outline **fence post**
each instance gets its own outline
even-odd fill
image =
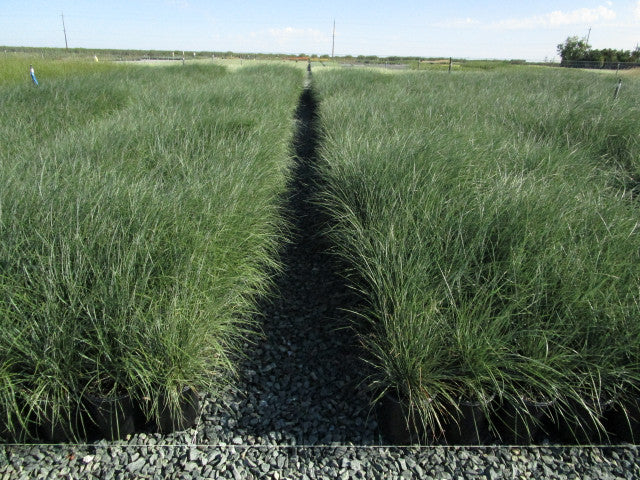
[[[615,90],[614,95],[614,99],[615,101],[618,97],[619,92],[621,87],[622,81],[619,77]]]
[[[452,69],[452,58],[451,56],[449,60],[448,73],[451,73]]]

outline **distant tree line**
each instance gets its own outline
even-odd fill
[[[622,68],[630,66],[640,66],[640,65],[628,65],[640,63],[640,47],[637,46],[634,50],[620,50],[608,48],[602,49],[592,49],[590,45],[585,40],[575,36],[570,36],[562,43],[557,45],[557,50],[562,59],[561,66],[579,66],[587,68],[617,68],[619,63],[624,64],[620,66]]]

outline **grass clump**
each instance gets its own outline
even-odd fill
[[[482,399],[486,410],[506,402],[521,406],[523,399],[555,401],[556,417],[575,419],[583,407],[595,418],[604,399],[621,399],[619,393],[630,385],[638,386],[637,350],[639,286],[637,208],[622,196],[616,182],[619,172],[594,146],[563,141],[564,130],[543,138],[521,125],[531,116],[527,98],[545,93],[530,86],[544,81],[538,70],[514,69],[512,73],[501,72],[446,74],[414,72],[391,76],[367,72],[319,72],[314,80],[321,99],[320,118],[324,133],[321,170],[324,190],[317,199],[334,221],[329,233],[338,254],[344,257],[352,287],[360,291],[367,307],[360,312],[366,321],[360,335],[371,367],[370,383],[378,397],[390,391],[418,409],[430,435],[438,436],[462,399]],[[581,88],[572,74],[553,74],[544,80],[551,89]],[[632,145],[631,133],[620,138],[620,145]],[[603,107],[611,102],[600,96]]]
[[[183,388],[218,392],[234,375],[232,356],[239,352],[251,322],[256,296],[266,293],[269,268],[278,268],[274,258],[285,227],[278,204],[286,186],[293,114],[302,81],[298,70],[279,67],[245,69],[231,75],[220,67],[195,65],[153,69],[122,67],[108,69],[90,79],[66,75],[37,90],[8,84],[2,87],[3,111],[14,112],[0,120],[2,136],[11,140],[9,149],[0,154],[2,188],[0,195],[0,324],[5,334],[0,341],[0,412],[10,420],[12,436],[25,435],[26,428],[45,419],[67,421],[87,393],[110,397],[127,394],[145,405],[147,417],[157,415],[162,397],[175,409]]]

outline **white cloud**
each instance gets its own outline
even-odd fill
[[[594,24],[603,21],[610,21],[615,19],[617,15],[610,7],[612,2],[607,2],[607,6],[601,5],[595,8],[582,8],[566,12],[559,10],[554,11],[547,14],[528,17],[507,19],[494,22],[491,26],[495,28],[510,29],[522,29],[546,27],[555,27],[569,25],[575,25]],[[640,0],[638,4],[640,9]]]
[[[548,19],[551,26],[576,24],[592,22],[597,22],[601,20],[612,20],[616,18],[616,13],[610,8],[602,5],[594,9],[582,8],[569,12],[555,11],[548,15]]]
[[[633,9],[633,12],[636,19],[640,20],[640,0],[638,0],[635,5]]]
[[[473,26],[478,26],[482,23],[478,20],[470,18],[460,18],[458,19],[453,19],[435,23],[431,26],[438,28],[461,28]]]
[[[324,42],[328,40],[328,36],[323,32],[319,30],[308,28],[310,29],[303,29],[291,27],[286,27],[284,28],[273,28],[268,30],[268,35],[275,39],[279,44],[284,45],[300,41]]]
[[[176,7],[184,9],[189,8],[189,2],[186,0],[165,0],[165,4],[170,5],[168,6]]]
[[[326,51],[331,45],[331,37],[324,32],[315,29],[307,28],[283,27],[258,30],[241,34],[234,35],[232,38],[234,45],[230,50],[268,52],[293,53]]]
[[[462,29],[468,27],[482,27],[500,30],[544,28],[551,28],[569,25],[592,25],[601,22],[609,22],[615,20],[617,16],[616,12],[612,9],[613,3],[606,0],[605,5],[601,5],[594,8],[582,8],[569,11],[556,10],[549,13],[527,17],[517,18],[508,18],[487,23],[471,18],[461,18],[442,21],[432,24],[433,27],[442,28]],[[638,0],[634,7],[634,15],[640,20],[640,0]]]

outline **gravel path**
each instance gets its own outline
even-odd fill
[[[295,236],[282,253],[283,272],[276,278],[277,295],[273,303],[264,305],[262,322],[264,335],[240,370],[244,373],[238,390],[243,394],[228,396],[230,412],[207,399],[205,405],[205,424],[214,425],[198,435],[198,441],[254,444],[325,445],[334,443],[368,445],[377,443],[375,422],[370,412],[368,396],[362,387],[362,368],[348,326],[343,310],[353,307],[353,296],[347,291],[342,280],[332,269],[332,261],[324,251],[316,235],[319,216],[308,201],[312,171],[309,167],[315,149],[311,118],[314,106],[309,91],[304,92],[298,112],[300,123],[296,148],[297,156],[287,209]]]
[[[298,112],[300,127],[296,149],[297,157],[288,210],[297,235],[281,254],[285,269],[275,280],[279,294],[274,302],[263,305],[261,319],[264,331],[241,370],[243,375],[237,388],[217,400],[205,395],[202,399],[202,413],[196,426],[188,431],[166,435],[142,433],[121,441],[112,442],[102,441],[87,445],[11,445],[0,448],[0,480],[36,478],[85,478],[92,479],[161,478],[198,479],[202,478],[339,479],[383,478],[388,479],[528,479],[640,479],[640,461],[638,447],[465,447],[384,447],[370,409],[352,336],[344,328],[348,322],[344,310],[354,306],[354,298],[345,289],[317,237],[317,212],[306,203],[315,145],[312,116],[315,105],[309,91],[304,91]]]

